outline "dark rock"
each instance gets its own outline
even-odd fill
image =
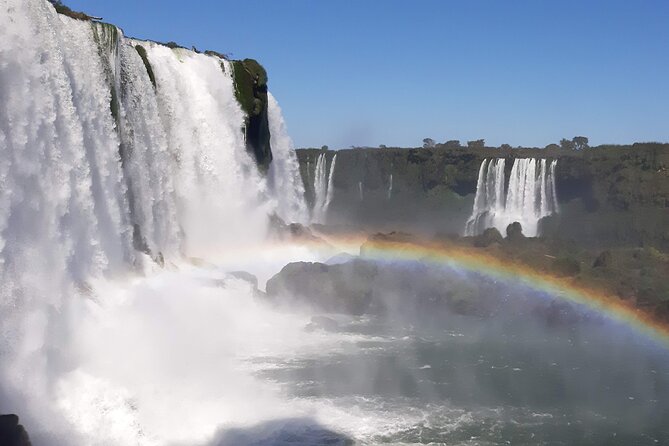
[[[32,446],[27,432],[23,426],[19,424],[19,416],[12,414],[7,415],[0,415],[0,445],[5,446]]]
[[[269,232],[271,236],[279,240],[303,242],[307,241],[314,242],[318,242],[326,245],[323,239],[313,234],[310,228],[298,223],[286,223],[282,218],[275,214],[272,214],[269,218]]]
[[[245,126],[247,150],[253,154],[260,169],[266,170],[272,160],[268,114],[268,95],[267,84],[268,78],[265,70],[255,59],[233,60],[233,66],[236,97],[246,115],[246,128]]]
[[[487,247],[495,243],[502,243],[504,239],[499,231],[495,228],[488,228],[481,235],[474,237],[474,246],[479,247]],[[508,234],[508,228],[507,231]],[[522,229],[521,232],[522,235]]]
[[[506,229],[507,239],[512,242],[521,240],[526,239],[522,232],[522,225],[518,222],[514,222],[509,224]]]
[[[358,259],[344,264],[330,266],[322,263],[297,262],[288,264],[277,274],[268,280],[266,288],[268,296],[273,297],[308,303],[317,308],[328,312],[360,315],[369,311],[372,299],[372,281],[378,272],[376,264]]]
[[[595,260],[593,264],[594,269],[595,268],[604,267],[610,267],[612,263],[612,254],[610,250],[606,250],[601,253],[598,256]]]

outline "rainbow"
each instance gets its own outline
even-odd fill
[[[616,297],[601,291],[580,286],[569,279],[558,278],[517,263],[509,263],[477,249],[430,242],[413,239],[409,241],[397,241],[390,238],[373,238],[368,240],[352,237],[336,237],[326,239],[331,244],[338,247],[359,248],[365,258],[388,261],[420,261],[449,266],[511,282],[520,282],[533,289],[544,292],[565,301],[580,305],[611,320],[619,322],[665,347],[669,348],[669,326],[652,315]],[[308,244],[319,245],[323,242],[311,242]]]

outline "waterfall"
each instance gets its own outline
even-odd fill
[[[337,154],[334,154],[328,170],[327,157],[325,153],[321,153],[318,157],[316,164],[314,175],[314,204],[312,210],[312,220],[320,223],[324,223],[327,214],[327,210],[334,194],[333,182],[333,178]]]
[[[307,224],[309,219],[307,207],[304,196],[305,192],[303,182],[300,175],[299,166],[293,143],[289,135],[278,103],[272,95],[268,93],[268,107],[271,143],[273,156],[273,160],[269,168],[268,175],[269,185],[273,197],[277,203],[277,213],[286,221]]]
[[[387,200],[389,200],[392,198],[393,184],[393,175],[392,172],[389,176],[389,179],[387,193]]]
[[[46,0],[4,0],[0,20],[0,208],[0,322],[0,411],[19,411],[26,420],[52,433],[66,425],[55,403],[55,385],[74,359],[61,350],[76,328],[68,322],[87,306],[97,306],[96,284],[142,274],[160,263],[171,267],[190,257],[209,258],[265,237],[269,214],[275,212],[294,222],[307,220],[296,158],[276,101],[269,96],[269,112],[275,158],[267,183],[246,150],[242,128],[246,117],[235,97],[231,63],[221,58],[127,38],[115,26],[71,19],[57,14]],[[332,198],[333,160],[323,197],[323,212]]]
[[[510,173],[505,196],[505,158],[483,160],[479,169],[476,192],[472,214],[466,223],[465,234],[470,236],[482,233],[486,228],[495,227],[504,235],[507,225],[513,222],[520,222],[526,236],[538,236],[538,220],[559,211],[558,207],[555,183],[555,172],[557,160],[548,161],[544,159],[539,160],[532,158],[515,160]]]
[[[327,210],[332,200],[334,193],[333,180],[336,162],[337,154],[335,154],[332,159],[328,177],[327,188],[327,194],[324,209],[323,208],[324,215]]]
[[[362,202],[364,198],[363,189],[363,185],[361,180],[360,182],[358,182],[359,200],[360,201]]]

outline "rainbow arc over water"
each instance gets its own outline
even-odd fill
[[[477,249],[419,240],[401,241],[379,238],[364,239],[353,237],[335,237],[328,240],[336,246],[346,246],[350,248],[361,246],[361,254],[366,258],[385,261],[418,261],[449,266],[460,269],[481,274],[511,282],[520,282],[533,289],[544,292],[560,300],[575,303],[607,318],[627,325],[635,331],[648,337],[669,349],[669,324],[621,299],[602,291],[581,286],[570,279],[556,277],[521,264],[505,261]],[[311,242],[317,246],[320,242]]]

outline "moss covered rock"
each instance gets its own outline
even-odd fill
[[[245,132],[247,150],[254,154],[256,161],[261,170],[267,170],[272,159],[268,114],[267,74],[265,70],[256,60],[250,59],[232,61],[233,66],[236,97],[246,115]]]

